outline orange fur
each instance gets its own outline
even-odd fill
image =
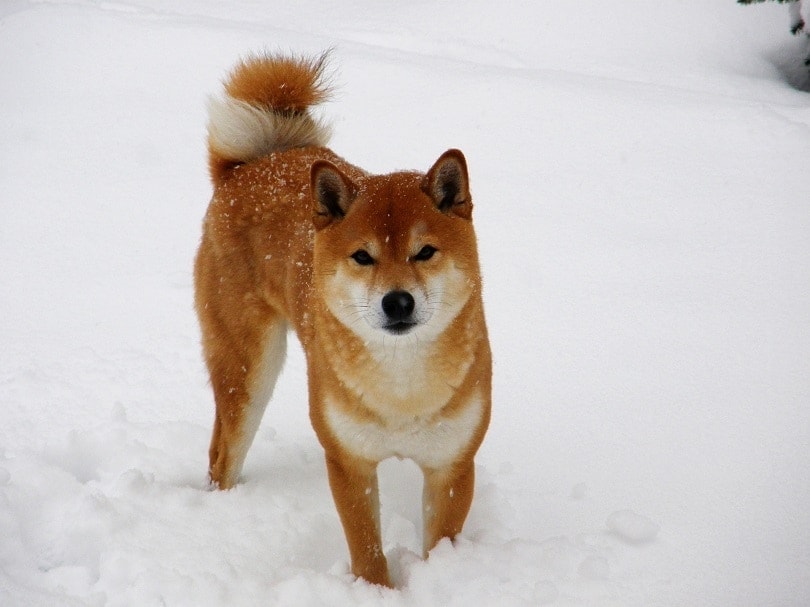
[[[449,150],[424,174],[411,171],[372,176],[326,149],[325,130],[296,130],[309,105],[323,99],[323,57],[311,61],[269,57],[242,63],[225,86],[229,97],[253,104],[263,103],[266,116],[232,119],[243,110],[228,99],[211,115],[210,163],[215,190],[204,221],[203,234],[195,265],[195,301],[203,336],[203,348],[217,407],[209,456],[209,474],[213,484],[223,490],[234,486],[284,358],[284,335],[289,325],[297,333],[307,357],[311,421],[325,452],[330,485],[348,542],[354,573],[374,583],[392,585],[380,537],[376,466],[389,456],[412,458],[424,471],[424,554],[443,537],[455,537],[461,530],[473,497],[474,457],[490,421],[491,359],[481,297],[481,284],[465,159],[459,150]],[[256,124],[270,125],[262,140],[235,145],[227,138]],[[292,135],[279,138],[277,129]]]
[[[252,56],[240,62],[232,72],[225,85],[225,90],[230,96],[254,105],[263,105],[280,112],[301,112],[328,99],[331,92],[324,79],[326,63],[329,54],[325,53],[315,58],[275,56],[271,55]]]

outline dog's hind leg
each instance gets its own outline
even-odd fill
[[[282,318],[274,314],[269,322],[261,323],[264,331],[242,336],[238,346],[228,347],[221,343],[207,353],[210,375],[216,403],[216,413],[209,454],[209,474],[211,483],[221,489],[228,489],[235,485],[285,359],[287,324]]]

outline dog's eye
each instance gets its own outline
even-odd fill
[[[374,264],[374,259],[372,257],[367,251],[361,249],[350,255],[353,260],[360,265],[365,266]]]
[[[418,261],[424,261],[428,260],[436,253],[437,249],[430,245],[424,245],[420,250],[412,259]]]

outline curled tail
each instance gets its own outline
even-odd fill
[[[324,75],[328,53],[312,58],[265,55],[249,57],[238,64],[226,79],[224,96],[212,98],[209,103],[208,144],[210,174],[215,183],[221,179],[234,167],[275,151],[297,147],[326,145],[330,135],[330,127],[310,115],[308,108],[327,99],[331,92]]]

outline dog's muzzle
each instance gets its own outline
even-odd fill
[[[413,316],[415,308],[415,301],[413,297],[408,291],[396,290],[388,293],[382,298],[381,305],[386,318],[386,322],[383,328],[390,333],[399,334],[404,334],[414,327],[417,323]]]

